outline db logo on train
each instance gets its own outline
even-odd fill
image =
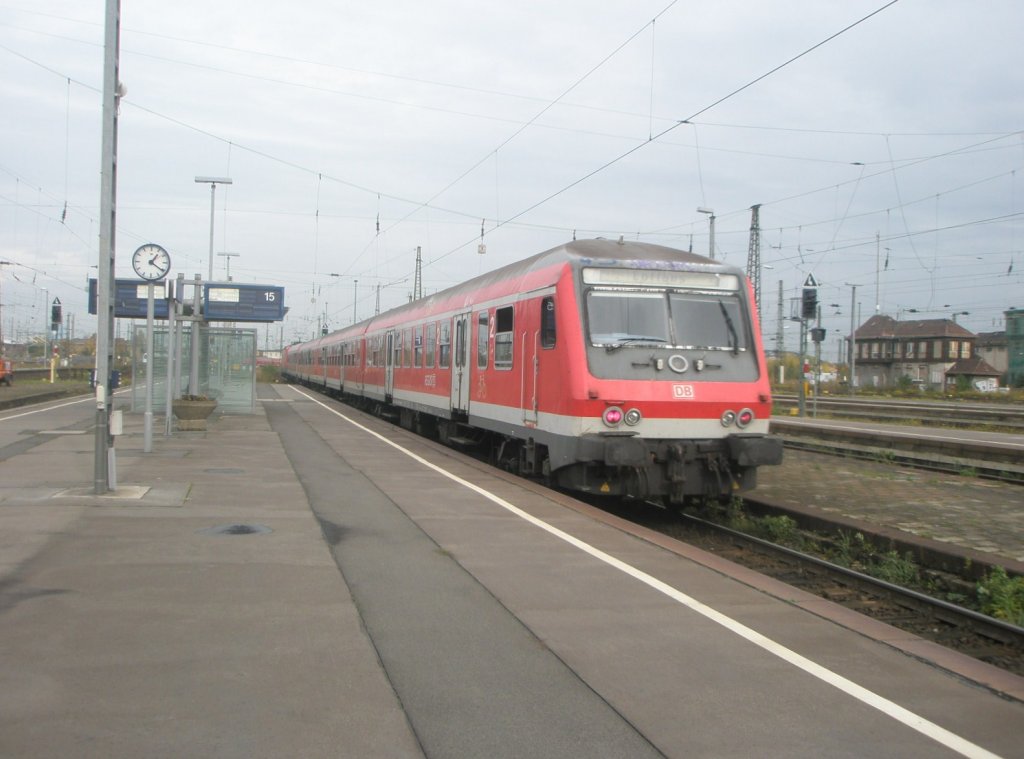
[[[695,398],[694,386],[689,384],[675,384],[673,387],[673,397],[676,399],[682,399],[687,400]]]

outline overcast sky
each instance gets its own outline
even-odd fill
[[[116,255],[118,276],[131,277],[130,254],[146,241],[165,246],[176,272],[206,275],[209,266],[210,186],[195,183],[196,176],[231,177],[233,185],[216,189],[214,277],[285,286],[289,312],[283,332],[286,341],[312,336],[323,318],[333,329],[374,312],[379,284],[382,310],[406,301],[411,291],[416,246],[422,247],[424,287],[433,291],[572,239],[620,236],[708,253],[708,207],[716,212],[716,257],[746,266],[753,204],[761,204],[762,311],[767,347],[774,348],[780,281],[787,313],[808,274],[819,282],[830,358],[849,325],[853,283],[863,322],[876,310],[903,319],[952,317],[976,332],[1002,329],[1004,309],[1024,306],[1024,44],[1024,6],[1017,0],[935,0],[749,1],[583,0],[497,2],[382,0],[376,3],[122,0],[120,78],[127,89],[119,118]],[[0,261],[0,295],[4,339],[41,331],[45,299],[59,297],[82,335],[96,330],[83,289],[98,260],[103,0],[0,0]]]

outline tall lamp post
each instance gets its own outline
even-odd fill
[[[199,356],[200,352],[199,339],[199,303],[200,275],[196,273],[196,281],[193,287],[194,312],[191,330],[191,343],[189,393],[194,394],[199,394]],[[195,183],[207,183],[211,185],[209,250],[208,263],[208,282],[213,282],[214,232],[215,202],[215,191],[217,184],[232,185],[232,179],[227,177],[212,177],[196,176]]]
[[[708,215],[709,217],[710,232],[709,237],[709,256],[713,261],[715,258],[715,248],[714,244],[715,238],[715,214],[713,209],[704,207],[697,207],[697,212]]]
[[[223,177],[210,177],[198,176],[194,178],[196,183],[207,183],[211,185],[210,219],[209,263],[208,270],[208,281],[213,281],[214,220],[215,208],[215,190],[217,184],[229,185],[233,184],[232,178]]]

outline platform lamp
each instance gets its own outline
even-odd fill
[[[229,185],[233,184],[232,178],[223,177],[210,177],[198,176],[194,178],[196,183],[207,183],[211,185],[210,237],[209,248],[209,254],[208,281],[213,282],[214,230],[215,198],[215,190],[217,184]]]

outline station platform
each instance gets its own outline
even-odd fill
[[[207,432],[155,434],[153,452],[142,452],[142,416],[129,414],[117,450],[117,491],[92,496],[92,409],[89,401],[48,404],[49,410],[0,412],[0,755],[7,757],[338,757],[904,756],[1019,756],[1019,723],[1024,714],[1024,680],[977,664],[703,553],[632,527],[563,496],[506,476],[428,441],[289,385],[259,386],[258,414],[216,416]]]

